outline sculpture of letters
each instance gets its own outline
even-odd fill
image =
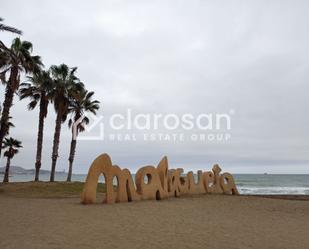
[[[169,170],[167,157],[163,157],[158,166],[146,166],[139,169],[135,176],[135,184],[132,178],[130,171],[127,169],[121,169],[118,165],[113,165],[110,157],[106,154],[102,154],[94,160],[89,170],[81,198],[82,204],[91,204],[96,202],[96,194],[99,177],[103,173],[106,185],[106,195],[103,202],[108,204],[118,202],[125,202],[141,200],[159,200],[174,196],[176,197],[187,194],[228,194],[239,195],[232,175],[228,173],[220,174],[221,170],[218,165],[214,165],[212,171],[203,172],[198,170],[197,174],[198,182],[194,182],[194,175],[192,171],[188,172],[186,176],[182,176],[183,170],[181,168]],[[117,179],[117,188],[113,184],[113,180],[115,176]],[[147,182],[144,181],[147,177]]]

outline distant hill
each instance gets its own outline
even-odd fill
[[[26,169],[22,167],[18,166],[11,166],[10,169],[10,175],[19,174],[33,174],[35,173],[35,169]],[[41,169],[40,172],[40,174],[50,174],[50,171],[48,170]],[[0,174],[4,174],[5,170],[5,167],[0,167]],[[63,171],[56,171],[56,173],[66,173]]]

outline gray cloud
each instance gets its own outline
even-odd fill
[[[91,161],[101,152],[109,152],[117,164],[134,170],[145,163],[154,164],[164,155],[168,155],[172,166],[183,166],[187,169],[208,168],[215,162],[221,163],[224,169],[234,172],[257,172],[308,173],[309,123],[307,112],[308,101],[309,37],[308,2],[302,1],[158,1],[99,1],[86,2],[82,1],[29,1],[25,4],[16,0],[3,0],[1,4],[1,16],[5,18],[7,23],[23,30],[25,35],[21,38],[34,42],[34,52],[42,55],[46,67],[64,62],[71,66],[78,66],[78,75],[102,103],[101,114],[107,117],[116,112],[124,112],[128,106],[136,112],[153,113],[220,113],[235,109],[232,119],[231,141],[222,144],[205,143],[127,142],[120,143],[103,141],[82,141],[78,143],[75,172],[86,172]],[[20,102],[16,99],[13,114],[16,128],[12,129],[12,135],[23,140],[24,148],[13,163],[29,168],[34,166],[36,134],[38,113],[26,111],[26,101]],[[51,106],[46,123],[43,164],[43,168],[49,169],[55,115]],[[62,131],[60,154],[58,169],[67,169],[67,160],[71,133],[64,124]],[[8,44],[15,36],[1,32],[1,39]],[[0,101],[3,101],[3,87],[1,87]],[[21,8],[17,15],[16,8]]]

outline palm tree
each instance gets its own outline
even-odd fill
[[[0,40],[0,79],[2,83],[6,84],[5,95],[2,114],[0,122],[0,145],[1,145],[6,134],[9,128],[8,123],[10,111],[13,103],[14,93],[18,90],[20,83],[20,76],[22,72],[31,73],[39,71],[42,64],[40,57],[31,55],[32,49],[32,44],[27,41],[22,41],[18,38],[15,38],[12,43],[11,47],[7,48]],[[7,74],[9,74],[8,81],[6,78]],[[0,146],[0,157],[1,155],[1,149],[2,147]]]
[[[73,163],[75,154],[76,146],[77,139],[78,133],[84,131],[84,125],[86,125],[90,122],[86,115],[88,112],[92,113],[96,116],[96,113],[99,108],[99,104],[100,102],[96,100],[92,100],[92,96],[94,95],[94,92],[89,92],[86,90],[84,90],[75,98],[70,102],[69,111],[72,115],[69,121],[69,126],[72,130],[72,136],[70,150],[69,159],[69,168],[68,172],[67,181],[70,182],[71,180]]]
[[[9,129],[13,127],[15,127],[15,125],[10,121],[9,120],[13,118],[10,116],[9,115],[7,126],[8,126],[7,133],[4,135],[9,135]],[[1,110],[2,110],[0,105],[0,121],[1,119]]]
[[[11,159],[17,154],[19,150],[18,149],[22,147],[21,142],[21,141],[14,139],[11,137],[9,138],[5,138],[2,148],[7,149],[4,154],[5,157],[7,157],[7,162],[5,170],[5,173],[3,181],[4,183],[9,182],[9,171]]]
[[[50,93],[53,86],[53,82],[50,76],[49,70],[48,72],[43,70],[36,73],[32,76],[28,76],[29,83],[22,83],[19,92],[20,99],[30,98],[30,102],[27,109],[32,110],[39,105],[39,119],[37,139],[36,161],[35,164],[35,181],[39,181],[39,174],[41,166],[42,151],[43,145],[43,139],[44,121],[47,115],[48,111],[48,106],[50,99]]]
[[[0,31],[6,31],[21,35],[22,35],[22,31],[19,30],[13,27],[8,26],[2,23],[1,22],[5,21],[4,20],[4,19],[0,17],[0,26]]]
[[[9,119],[7,125],[8,127],[7,131],[5,135],[6,138],[9,134],[9,132],[10,128],[14,128],[16,126],[10,121],[9,120],[12,119],[11,115],[10,117],[9,115]]]
[[[68,114],[70,101],[75,97],[84,89],[84,85],[80,81],[75,75],[77,68],[70,68],[64,64],[59,65],[51,67],[51,75],[54,82],[54,87],[51,93],[52,99],[56,113],[55,128],[53,144],[52,156],[52,160],[50,180],[52,182],[54,181],[56,164],[58,156],[58,152],[60,140],[61,127],[62,123],[66,120]]]

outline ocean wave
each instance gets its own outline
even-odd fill
[[[274,195],[281,194],[294,195],[308,195],[309,193],[309,188],[303,187],[252,187],[238,186],[238,191],[239,189],[240,194],[252,194],[261,195],[265,194]]]

